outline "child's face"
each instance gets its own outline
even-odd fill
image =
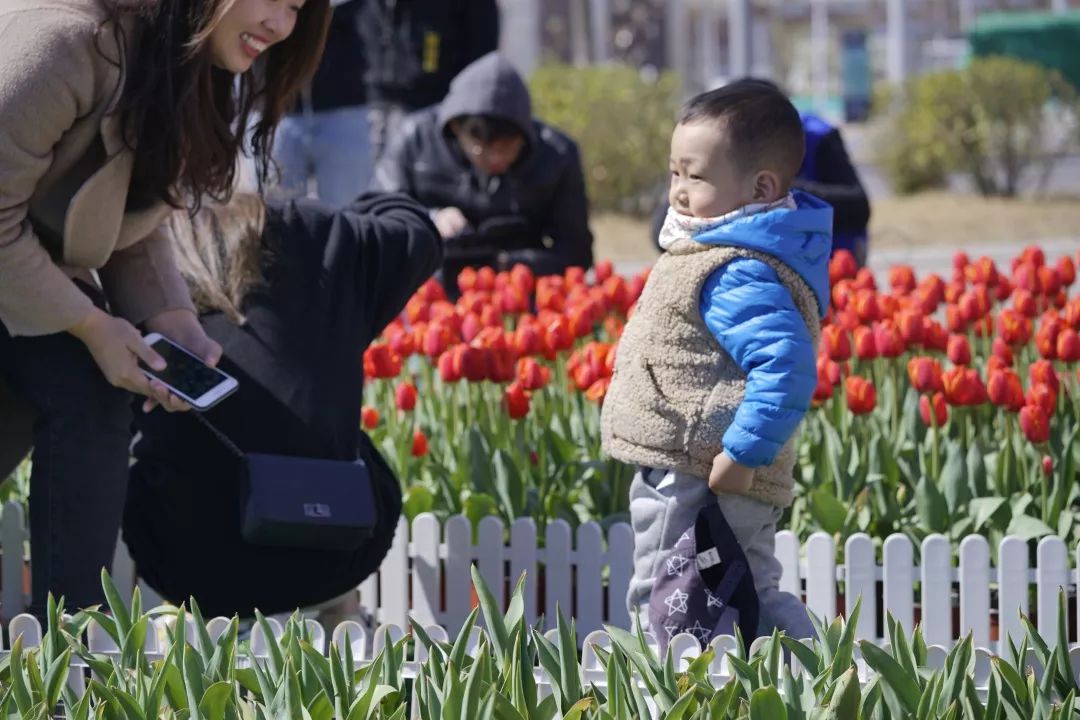
[[[755,196],[755,177],[739,171],[727,148],[727,134],[721,124],[713,121],[697,121],[687,124],[678,124],[674,130],[671,143],[669,200],[671,207],[681,214],[701,218],[718,217],[753,202],[761,202]]]

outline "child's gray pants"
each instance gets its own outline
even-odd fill
[[[774,554],[775,527],[783,512],[778,507],[741,495],[715,495],[709,490],[707,480],[687,474],[659,469],[648,469],[646,477],[640,468],[632,481],[630,492],[630,515],[635,538],[634,573],[629,586],[628,605],[631,617],[640,615],[643,629],[648,629],[648,604],[655,577],[683,533],[694,525],[699,510],[707,502],[717,502],[743,550],[753,576],[759,602],[759,634],[768,634],[775,626],[789,636],[802,639],[815,636],[806,608],[796,596],[779,590],[782,567]],[[738,612],[730,608],[730,625],[732,629]],[[722,632],[734,634],[733,629]]]

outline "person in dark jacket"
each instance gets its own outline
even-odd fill
[[[588,225],[588,204],[578,146],[563,133],[532,117],[530,96],[522,78],[504,56],[493,52],[469,66],[453,82],[449,95],[441,104],[412,114],[375,171],[374,190],[406,193],[429,208],[447,247],[443,275],[453,291],[453,280],[463,267],[489,265],[502,270],[520,261],[539,275],[560,273],[570,266],[591,267],[593,238]]]
[[[498,48],[500,27],[497,0],[362,0],[358,22],[365,54],[365,72],[366,92],[371,105],[370,119],[373,156],[377,161],[399,129],[405,115],[443,100],[454,77],[473,61]]]
[[[285,612],[331,600],[352,589],[377,568],[389,549],[401,510],[400,484],[361,427],[364,350],[440,263],[442,246],[424,208],[402,195],[365,197],[338,212],[312,199],[265,206],[256,196],[239,196],[227,206],[207,206],[191,221],[185,213],[172,218],[170,228],[182,273],[188,281],[208,335],[224,346],[221,368],[240,381],[237,392],[204,415],[244,452],[351,461],[361,457],[370,469],[377,494],[377,524],[369,540],[354,551],[316,550],[251,545],[241,539],[238,460],[209,429],[192,417],[156,412],[140,417],[122,532],[141,577],[167,600],[180,602],[194,596],[205,614],[249,617],[256,607],[266,613]]]
[[[792,187],[803,190],[823,200],[833,207],[833,252],[844,248],[853,254],[859,267],[865,266],[868,249],[868,227],[871,211],[868,197],[848,153],[839,130],[813,113],[800,113],[806,146],[804,160]],[[660,204],[652,217],[652,238],[658,243],[661,228],[666,217],[668,206],[666,201]],[[754,78],[755,81],[779,89],[773,82]]]
[[[361,12],[366,0],[336,0],[321,65],[293,111],[282,120],[274,139],[273,156],[281,175],[273,191],[279,200],[307,196],[310,178],[315,180],[315,196],[329,204],[342,207],[360,195],[369,182],[374,163],[371,147],[365,74],[366,59],[359,29]]]

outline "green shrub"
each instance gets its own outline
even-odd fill
[[[1044,152],[1044,109],[1056,96],[1072,104],[1072,92],[1057,73],[1024,61],[999,57],[975,59],[967,69],[930,73],[916,78],[903,89],[896,101],[899,105],[885,139],[883,159],[896,192],[907,193],[942,185],[949,172],[961,171],[969,174],[978,192],[987,196],[1013,196],[1017,194],[1022,173],[1041,159]]]
[[[560,64],[548,64],[535,71],[529,82],[535,115],[565,132],[577,142],[581,151],[591,206],[594,210],[615,210],[627,212],[649,212],[666,174],[671,134],[679,99],[678,82],[672,73],[663,73],[653,82],[633,68],[616,65],[577,67]]]

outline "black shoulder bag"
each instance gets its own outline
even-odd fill
[[[241,470],[239,481],[242,538],[251,544],[315,549],[354,550],[369,538],[376,523],[376,504],[369,470],[364,460],[345,461],[245,452],[201,414],[193,413],[196,419],[206,427],[230,453],[238,458]]]

